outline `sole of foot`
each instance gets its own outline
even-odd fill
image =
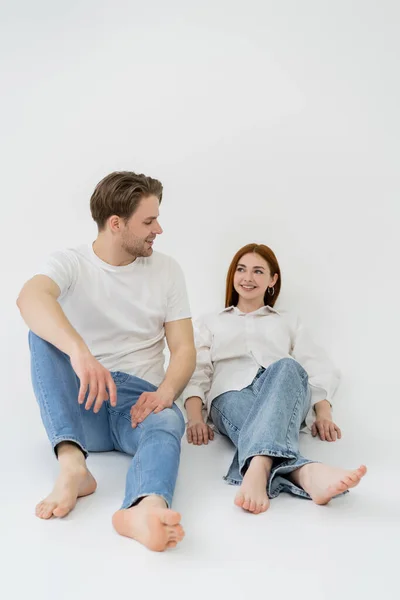
[[[169,548],[173,548],[184,538],[184,531],[180,523],[181,519],[180,514],[159,504],[153,503],[145,498],[137,505],[128,509],[121,509],[115,513],[112,520],[115,530],[121,535],[134,539],[142,544],[152,551],[161,552]]]
[[[304,490],[309,494],[314,502],[319,505],[326,505],[335,497],[358,485],[367,472],[366,465],[361,465],[358,469],[352,470],[347,470],[317,463],[311,463],[298,470],[302,471],[299,481]]]

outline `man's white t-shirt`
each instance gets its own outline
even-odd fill
[[[67,318],[83,339],[92,353],[102,365],[111,371],[121,371],[144,379],[158,387],[164,377],[165,323],[191,317],[185,282],[182,270],[174,259],[156,251],[149,257],[140,257],[127,266],[114,266],[104,262],[94,252],[91,245],[84,245],[77,248],[54,252],[38,273],[48,276],[59,286],[61,293],[58,300]]]

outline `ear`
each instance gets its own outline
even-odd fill
[[[108,220],[108,226],[112,233],[119,233],[121,230],[121,219],[120,217],[116,215],[112,215]]]
[[[272,279],[270,285],[269,283],[269,287],[274,287],[276,284],[278,280],[279,276],[278,274],[275,274]]]

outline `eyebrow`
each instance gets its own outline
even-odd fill
[[[261,266],[255,266],[252,268],[257,269],[261,269],[265,270],[265,267]],[[246,269],[246,265],[245,265],[241,263],[240,262],[237,266],[245,267]]]
[[[159,217],[157,216],[148,216],[150,217],[146,217],[143,219],[144,221],[149,220],[155,220]]]

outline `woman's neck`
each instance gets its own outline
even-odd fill
[[[250,300],[244,300],[243,298],[239,298],[239,300],[237,306],[238,310],[239,310],[244,313],[250,313],[255,311],[263,307],[265,305],[264,304],[263,300],[258,299]]]

